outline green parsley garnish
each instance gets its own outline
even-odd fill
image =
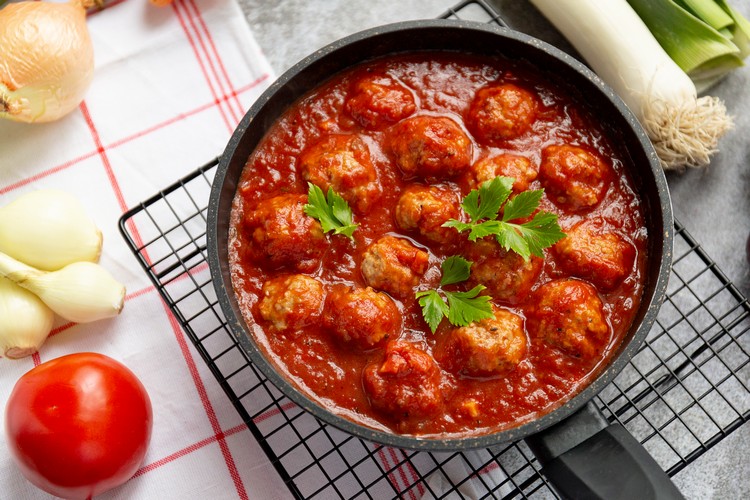
[[[544,190],[532,190],[523,192],[509,200],[514,178],[499,176],[485,182],[477,189],[471,191],[463,200],[462,207],[471,218],[471,222],[467,223],[454,219],[448,221],[442,226],[455,228],[459,231],[469,230],[469,240],[474,241],[485,236],[494,236],[499,244],[507,250],[513,250],[527,260],[532,255],[543,257],[543,250],[551,246],[565,236],[557,222],[557,215],[550,212],[540,211],[529,221],[519,224],[511,221],[528,217],[538,208]],[[497,219],[501,206],[503,210],[502,218]]]
[[[433,334],[444,317],[447,317],[449,322],[456,326],[465,326],[475,321],[493,317],[489,295],[478,295],[486,288],[482,285],[478,285],[468,291],[460,292],[452,292],[441,289],[417,292],[416,297],[422,309],[422,314]],[[441,266],[443,274],[440,283],[441,287],[465,281],[470,275],[471,262],[459,256],[450,256],[444,260]]]
[[[359,225],[354,223],[351,209],[346,201],[329,187],[328,192],[326,197],[320,187],[308,182],[308,203],[303,207],[306,214],[316,219],[320,222],[324,232],[334,231],[334,234],[342,234],[353,240],[353,233]]]

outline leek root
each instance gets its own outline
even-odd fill
[[[663,167],[667,169],[679,169],[685,166],[696,167],[708,165],[712,154],[716,152],[719,138],[733,125],[722,101],[717,97],[705,96],[686,102],[684,106],[665,105],[657,101],[647,101],[642,111],[641,122],[652,141]]]

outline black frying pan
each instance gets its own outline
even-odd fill
[[[220,161],[211,193],[208,214],[208,253],[210,267],[218,298],[230,328],[255,365],[290,399],[323,421],[364,439],[396,447],[423,450],[462,450],[484,448],[525,438],[544,466],[544,472],[563,495],[578,498],[682,498],[667,476],[631,435],[618,424],[609,425],[590,400],[616,376],[638,350],[655,320],[666,289],[672,258],[673,219],[666,181],[651,143],[633,115],[608,86],[577,60],[540,40],[508,29],[480,23],[449,20],[425,20],[393,24],[364,31],[338,41],[308,56],[285,73],[267,89],[247,113],[232,136]],[[628,333],[609,363],[587,387],[559,408],[533,421],[511,429],[478,437],[441,439],[423,439],[389,433],[362,426],[330,412],[297,390],[265,357],[256,345],[246,326],[232,289],[227,253],[229,216],[239,177],[248,158],[275,120],[297,99],[337,72],[368,59],[399,52],[421,50],[446,50],[527,60],[590,107],[617,135],[635,167],[630,173],[642,200],[649,234],[647,276],[640,308]]]

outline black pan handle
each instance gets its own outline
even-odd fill
[[[662,500],[685,499],[669,477],[637,440],[621,424],[609,424],[594,403],[589,402],[585,407],[566,419],[524,440],[542,465],[542,472],[563,498],[574,499],[610,500],[617,499]]]

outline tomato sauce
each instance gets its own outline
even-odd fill
[[[629,158],[618,148],[617,135],[601,119],[588,113],[584,100],[546,78],[540,71],[525,63],[447,53],[418,53],[373,60],[334,76],[299,100],[274,124],[246,164],[232,208],[229,255],[235,293],[254,339],[281,373],[312,398],[335,413],[376,429],[419,436],[474,436],[513,427],[547,413],[580,391],[607,361],[627,331],[638,307],[644,281],[646,232],[640,203],[627,173]],[[465,235],[440,245],[424,239],[418,233],[402,231],[394,221],[394,209],[403,190],[417,181],[455,189],[464,197],[470,190],[460,176],[427,179],[402,172],[387,145],[389,130],[405,117],[388,115],[389,122],[376,125],[356,120],[346,103],[359,80],[376,78],[397,82],[411,93],[415,105],[406,114],[448,117],[458,123],[471,140],[471,162],[500,153],[521,153],[538,169],[546,146],[557,144],[582,146],[605,160],[613,172],[603,199],[589,210],[569,209],[544,194],[539,208],[558,214],[560,227],[566,232],[579,222],[593,218],[604,221],[609,230],[623,236],[635,257],[625,277],[614,286],[597,290],[610,332],[606,346],[595,357],[574,355],[542,339],[527,335],[528,347],[524,359],[508,372],[487,376],[470,376],[448,369],[442,349],[452,327],[445,318],[434,334],[429,330],[415,297],[393,298],[402,316],[402,330],[392,334],[438,358],[440,409],[432,415],[396,415],[374,408],[362,379],[366,365],[383,362],[384,347],[361,349],[337,342],[318,321],[293,334],[273,332],[258,311],[266,281],[297,271],[258,259],[243,219],[267,199],[286,193],[307,194],[308,186],[299,169],[300,155],[323,136],[334,134],[357,134],[367,146],[381,192],[366,213],[353,213],[358,227],[353,240],[327,232],[318,265],[304,272],[327,287],[337,284],[367,287],[361,271],[362,255],[371,243],[388,234],[396,235],[429,252],[429,264],[414,291],[437,288],[441,279],[440,264],[449,255],[462,254],[467,243]],[[477,142],[466,123],[471,103],[480,89],[500,83],[519,85],[537,97],[536,115],[528,130],[512,138]],[[534,299],[534,291],[547,282],[569,277],[549,248],[529,296],[517,301],[495,303],[525,319]],[[539,176],[528,184],[531,190],[545,187]]]

